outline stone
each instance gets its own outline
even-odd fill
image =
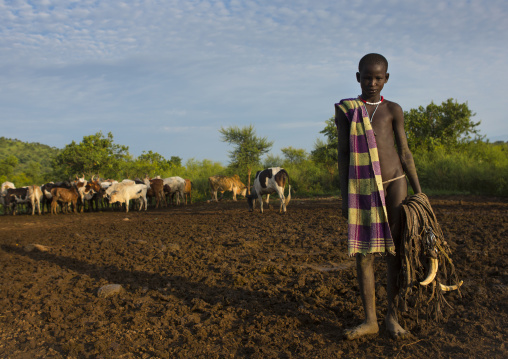
[[[50,247],[44,246],[45,245],[33,244],[29,244],[24,247],[24,250],[27,252],[37,251],[42,252],[46,252],[50,250]]]
[[[97,292],[98,297],[105,298],[114,295],[118,294],[122,291],[123,287],[119,284],[109,284],[99,288],[98,293]]]

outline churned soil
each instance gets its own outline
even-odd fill
[[[438,323],[413,309],[400,314],[401,324],[413,334],[408,340],[392,340],[382,325],[386,306],[386,268],[383,256],[376,259],[377,312],[381,330],[378,335],[351,341],[343,339],[343,330],[361,323],[364,315],[356,279],[355,260],[347,257],[347,229],[345,220],[339,216],[340,200],[336,198],[312,199],[293,199],[286,215],[280,214],[274,199],[270,209],[249,213],[246,201],[196,204],[130,213],[108,210],[98,213],[1,216],[0,222],[0,358],[337,358],[341,357],[396,358],[506,358],[508,330],[508,262],[507,249],[508,227],[508,200],[488,197],[430,197],[431,203],[453,253],[452,258],[463,284],[461,292],[451,292],[444,295],[450,306],[443,308],[443,319]],[[120,291],[109,293],[103,287],[114,284],[122,286]]]

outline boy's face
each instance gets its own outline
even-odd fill
[[[378,101],[380,98],[380,93],[384,86],[388,80],[389,76],[384,65],[380,64],[369,64],[364,66],[361,72],[356,72],[357,80],[360,84],[362,91],[362,97],[366,100],[371,100]]]

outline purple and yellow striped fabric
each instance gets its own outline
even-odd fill
[[[395,253],[395,248],[388,222],[381,172],[375,136],[365,107],[361,101],[354,99],[345,99],[334,105],[343,111],[350,123],[350,154],[348,192],[348,254],[352,256],[359,253],[364,255],[370,253]]]

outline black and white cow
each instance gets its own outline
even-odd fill
[[[263,213],[263,205],[262,196],[267,194],[267,203],[270,194],[277,193],[281,201],[280,212],[286,212],[286,206],[288,205],[291,198],[291,187],[289,183],[289,175],[283,168],[277,167],[270,168],[257,172],[251,192],[251,194],[246,196],[249,207],[249,211],[253,211],[254,204],[256,199],[259,199],[261,213]],[[288,186],[288,197],[284,197],[284,189],[287,182]]]

